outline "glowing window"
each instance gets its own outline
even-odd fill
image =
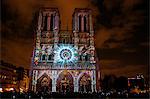
[[[56,63],[64,63],[62,64],[69,63],[74,63],[78,60],[78,56],[76,48],[70,45],[64,45],[66,44],[62,45],[64,44],[60,45],[54,52],[55,54],[54,61]]]

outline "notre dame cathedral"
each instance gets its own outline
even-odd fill
[[[95,92],[99,90],[100,80],[100,74],[99,67],[97,63],[97,58],[95,49],[94,44],[94,33],[92,17],[92,11],[91,9],[83,8],[75,8],[75,9],[72,16],[72,30],[60,30],[60,19],[61,15],[59,14],[59,10],[56,8],[42,8],[41,10],[40,8],[38,15],[35,41],[32,58],[32,63],[31,70],[32,74],[31,81],[31,87],[32,91],[37,92],[41,92],[45,91],[50,92]]]

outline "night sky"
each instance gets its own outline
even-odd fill
[[[148,77],[148,50],[149,46],[148,19],[148,0],[2,0],[1,7],[2,7],[1,12],[1,28],[0,26],[1,34],[1,60],[13,64],[17,66],[22,66],[25,68],[30,68],[31,64],[31,60],[32,52],[34,46],[35,24],[33,24],[37,22],[36,13],[40,7],[56,7],[59,9],[61,20],[61,30],[65,30],[68,22],[69,30],[72,30],[72,15],[75,8],[90,8],[93,10],[93,14],[95,31],[95,45],[97,53],[99,60],[99,64],[101,69],[102,75],[110,74],[114,74],[117,76],[125,76],[132,77],[139,73],[144,74],[145,77]]]

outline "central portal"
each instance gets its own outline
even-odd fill
[[[63,92],[64,93],[69,92],[73,92],[74,90],[73,79],[72,75],[68,72],[66,71],[62,71],[64,72],[61,72],[57,80],[57,87],[56,88],[58,92]]]

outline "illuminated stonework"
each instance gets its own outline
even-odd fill
[[[97,59],[94,44],[94,37],[93,39],[94,34],[92,18],[92,14],[90,9],[84,9],[76,8],[73,14],[72,21],[73,19],[73,30],[68,30],[64,31],[60,30],[60,17],[59,12],[57,8],[44,8],[39,11],[38,22],[38,24],[36,32],[35,45],[32,58],[32,66],[31,89],[35,92],[93,92],[98,90],[97,86],[100,79],[100,72],[98,72]]]

